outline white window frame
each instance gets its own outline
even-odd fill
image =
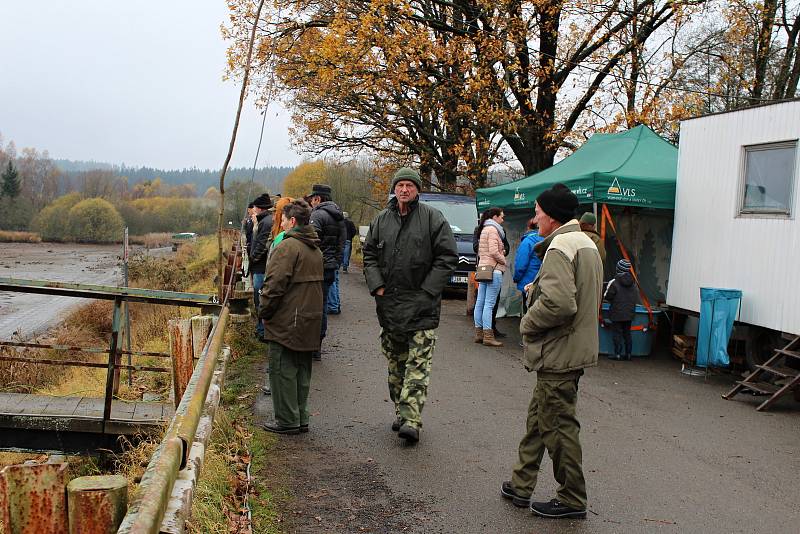
[[[762,218],[783,218],[788,219],[793,217],[794,209],[794,195],[797,178],[798,162],[798,139],[750,145],[746,145],[742,147],[741,155],[740,174],[739,197],[737,213],[737,217]],[[764,151],[787,148],[794,149],[793,165],[790,178],[788,204],[788,210],[772,208],[745,208],[744,204],[747,181],[747,156],[749,152]]]

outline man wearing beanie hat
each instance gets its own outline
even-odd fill
[[[585,212],[580,217],[579,221],[581,229],[595,244],[601,257],[601,260],[604,264],[606,257],[606,251],[603,239],[596,230],[597,217],[591,212]]]
[[[607,317],[611,322],[613,331],[614,355],[609,355],[609,359],[622,360],[630,360],[632,351],[631,324],[635,314],[635,309],[638,299],[638,291],[631,270],[631,265],[629,261],[622,259],[617,262],[615,278],[610,281],[603,298],[611,304]]]
[[[543,262],[537,276],[527,289],[528,309],[520,324],[525,350],[525,368],[537,373],[536,384],[528,411],[527,430],[519,445],[519,459],[513,469],[511,480],[502,483],[501,494],[517,506],[528,507],[537,515],[550,518],[581,518],[586,516],[587,502],[586,488],[582,468],[582,453],[579,438],[580,425],[576,417],[578,383],[586,368],[597,364],[599,342],[597,316],[601,301],[602,279],[602,266],[599,253],[592,240],[581,231],[578,221],[573,218],[578,205],[577,197],[563,184],[557,184],[538,196],[535,207],[535,221],[544,240],[533,248]],[[559,485],[556,497],[548,502],[531,502],[545,449],[552,459],[554,476]]]
[[[273,219],[269,210],[274,206],[268,193],[264,193],[252,201],[252,210],[251,221],[253,225],[251,244],[250,242],[248,268],[253,277],[254,302],[257,314],[259,306],[259,292],[263,284],[269,248],[269,240]],[[259,320],[256,327],[256,335],[260,341],[264,341],[264,326]]]
[[[407,443],[412,444],[419,440],[419,431],[422,425],[421,414],[426,400],[432,359],[440,313],[442,292],[458,262],[456,242],[449,224],[441,212],[427,204],[419,202],[421,181],[418,173],[411,168],[402,168],[396,173],[392,182],[394,195],[387,208],[380,212],[372,222],[363,246],[364,273],[370,293],[375,297],[377,315],[381,328],[381,349],[388,361],[388,381],[390,397],[394,403],[395,419],[390,427]]]

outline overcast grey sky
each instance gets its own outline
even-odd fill
[[[122,2],[103,0],[27,0],[3,2],[0,30],[0,132],[6,142],[13,140],[18,148],[29,147],[48,151],[53,158],[102,161],[131,166],[221,168],[227,151],[239,93],[239,83],[222,81],[226,46],[220,35],[219,26],[228,19],[225,0],[185,0]],[[290,147],[288,114],[273,103],[268,118],[258,166],[298,164],[301,159]],[[245,103],[232,165],[251,167],[256,152],[261,117],[251,101]]]

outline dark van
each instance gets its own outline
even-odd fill
[[[450,225],[457,243],[459,259],[457,268],[450,280],[447,287],[467,289],[469,273],[475,270],[476,264],[476,255],[473,250],[472,239],[473,232],[478,220],[478,216],[475,199],[466,195],[446,193],[422,192],[419,200],[436,208],[443,214]]]

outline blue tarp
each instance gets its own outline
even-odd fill
[[[700,320],[698,333],[696,366],[701,367],[727,367],[730,363],[727,348],[735,320],[738,314],[742,291],[734,289],[701,288]]]

